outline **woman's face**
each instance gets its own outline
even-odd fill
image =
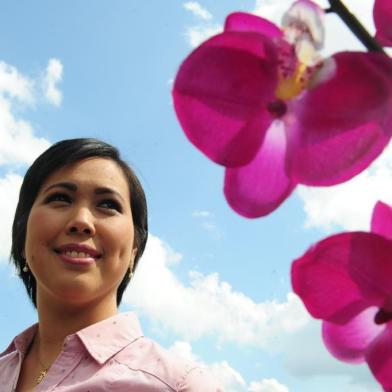
[[[37,283],[37,303],[39,307],[41,300],[58,301],[69,304],[82,305],[104,301],[111,304],[116,302],[117,289],[128,269],[132,265],[136,251],[133,247],[134,231],[128,183],[120,167],[112,160],[101,158],[89,158],[64,167],[50,175],[43,184],[32,207],[28,220],[25,247],[25,257]]]

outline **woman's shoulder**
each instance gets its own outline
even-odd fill
[[[119,352],[114,359],[118,364],[132,371],[136,370],[142,374],[144,378],[149,379],[151,383],[157,383],[157,391],[165,385],[168,391],[189,392],[223,392],[207,369],[202,365],[178,356],[162,347],[154,341],[145,337],[141,337],[135,342]],[[124,373],[119,371],[119,375]]]

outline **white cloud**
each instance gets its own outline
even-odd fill
[[[192,217],[193,217],[200,221],[200,225],[203,230],[205,230],[212,239],[218,240],[222,239],[224,235],[223,231],[219,228],[215,221],[213,213],[209,211],[203,210],[198,210],[200,211],[196,211],[192,212]]]
[[[218,380],[222,387],[225,392],[244,392],[248,390],[246,382],[240,373],[230,366],[227,361],[223,360],[223,361],[213,363],[208,366],[213,376]]]
[[[0,166],[5,166],[5,174],[0,179],[0,218],[1,222],[0,235],[0,261],[6,261],[9,255],[11,240],[11,229],[13,217],[18,197],[19,189],[23,178],[14,173],[23,165],[29,164],[50,145],[49,141],[35,135],[33,127],[23,118],[21,114],[25,108],[34,106],[40,101],[42,92],[42,77],[31,78],[19,72],[15,67],[0,61]],[[47,69],[46,81],[56,90],[56,84],[61,78],[62,67],[60,61],[51,59]],[[59,103],[58,98],[53,98],[53,103]]]
[[[169,351],[176,355],[190,361],[197,362],[199,361],[197,356],[193,353],[191,344],[189,342],[181,341],[176,341],[169,349]]]
[[[310,379],[316,377],[321,381],[328,382],[328,377],[339,377],[344,380],[345,387],[343,392],[370,392],[379,391],[379,388],[366,364],[354,365],[341,362],[331,356],[325,347],[322,340],[321,333],[321,322],[316,320],[312,320],[301,329],[296,331],[291,335],[282,335],[278,344],[274,349],[278,352],[284,352],[284,366],[291,374],[298,378],[305,379]]]
[[[181,253],[176,251],[167,244],[166,243],[165,248],[166,262],[168,266],[170,266],[178,263],[182,260],[183,256]]]
[[[210,237],[216,240],[218,240],[222,239],[224,235],[223,233],[215,223],[211,222],[202,222],[201,227],[208,233]]]
[[[254,8],[250,11],[257,15],[269,20],[273,22],[277,25],[280,26],[283,13],[289,8],[292,2],[291,0],[256,0]]]
[[[188,28],[186,32],[186,37],[188,42],[192,47],[196,47],[209,38],[223,31],[223,27],[218,24],[207,24],[205,25],[199,25],[193,26]]]
[[[22,181],[22,177],[18,175],[9,173],[4,178],[0,178],[0,220],[1,224],[0,229],[0,262],[8,259],[11,247],[11,231],[13,218],[18,198],[19,191]]]
[[[225,343],[259,349],[266,353],[283,355],[284,367],[293,375],[300,378],[322,377],[326,378],[338,376],[345,378],[348,392],[356,385],[362,385],[366,392],[372,391],[376,385],[366,365],[355,366],[342,363],[333,358],[326,350],[322,341],[320,323],[310,318],[299,299],[293,293],[289,293],[285,302],[270,300],[257,303],[242,293],[234,290],[229,283],[220,280],[217,272],[206,276],[195,271],[189,274],[190,283],[186,285],[179,281],[169,267],[170,252],[164,242],[155,236],[150,236],[146,250],[130,286],[124,294],[124,300],[150,319],[158,334],[168,330],[177,334],[179,338],[189,342],[178,342],[172,347],[176,352],[191,360],[198,360],[191,348],[190,341],[206,337],[214,338],[218,346]],[[284,392],[284,386],[269,380],[254,381],[248,385],[241,375],[229,366],[226,360],[208,365],[226,387],[225,391],[248,391],[248,388],[263,388],[268,391],[267,387],[278,389],[273,392]]]
[[[212,14],[206,9],[201,6],[198,2],[194,1],[188,1],[183,4],[184,8],[192,13],[201,20],[201,23],[187,27],[185,35],[187,41],[192,48],[197,46],[212,36],[222,32],[223,28],[220,24],[214,23]]]
[[[203,363],[197,355],[192,351],[192,347],[189,342],[181,341],[177,341],[168,349],[174,354],[187,360],[199,363],[209,369],[214,377],[223,388],[225,392],[245,392],[247,389],[246,382],[240,373],[231,367],[227,361],[213,362],[215,363],[209,364]]]
[[[253,381],[248,385],[244,378],[238,371],[231,367],[229,363],[225,360],[208,364],[202,362],[198,356],[192,351],[192,347],[189,342],[177,341],[168,350],[176,355],[191,361],[197,362],[209,369],[211,373],[221,386],[225,392],[289,392],[287,388],[274,379],[267,379],[259,381]]]
[[[49,60],[48,65],[46,69],[46,74],[44,78],[44,91],[46,99],[51,103],[56,106],[60,106],[62,99],[62,92],[58,89],[57,84],[62,81],[63,73],[63,64],[57,59],[53,58]]]
[[[202,210],[197,210],[199,211],[194,211],[192,212],[192,216],[198,218],[208,218],[213,216],[213,215],[210,211]]]
[[[344,390],[344,392],[380,392],[380,386],[378,385],[374,381],[368,384],[364,384],[352,383],[348,384]]]
[[[168,349],[176,355],[191,361],[199,363],[209,369],[211,373],[221,386],[225,392],[238,392],[247,391],[246,382],[239,372],[232,368],[227,361],[216,362],[209,364],[204,363],[192,350],[192,346],[189,342],[177,341]]]
[[[6,99],[0,96],[0,165],[25,164],[31,163],[37,155],[47,148],[50,144],[46,139],[42,138],[36,137],[30,124],[25,120],[16,118],[13,112],[15,105],[12,101]]]
[[[39,94],[35,86],[42,82],[38,79],[32,79],[20,73],[14,66],[0,62],[0,165],[28,164],[32,162],[35,157],[49,146],[49,142],[46,139],[35,136],[32,126],[25,120],[20,117],[20,113],[25,106],[35,105]],[[56,68],[56,64],[50,68]]]
[[[16,98],[20,101],[31,105],[34,101],[33,94],[33,81],[26,77],[20,74],[15,67],[6,63],[1,61],[0,64],[0,95],[3,97],[12,98]]]
[[[387,203],[392,204],[392,155],[392,145],[390,145],[376,161],[374,161],[370,168],[366,170],[351,180],[340,185],[325,188],[313,187],[299,187],[297,193],[304,204],[304,208],[306,215],[306,221],[305,226],[309,228],[319,228],[328,231],[338,228],[349,230],[368,230],[370,225],[371,213],[374,205],[378,200],[382,200]]]
[[[275,379],[266,379],[259,382],[252,382],[249,388],[249,392],[289,392],[289,389],[285,386],[281,384]]]
[[[183,4],[183,5],[185,9],[193,13],[195,16],[200,18],[204,20],[211,20],[212,16],[210,12],[199,4],[198,2],[194,1],[189,1]]]
[[[132,283],[124,296],[124,301],[141,310],[162,327],[172,330],[186,339],[196,339],[206,336],[214,336],[221,342],[229,341],[242,345],[252,345],[262,347],[267,345],[281,334],[290,333],[302,327],[307,322],[309,318],[298,298],[290,292],[285,303],[271,300],[260,303],[256,303],[244,294],[233,289],[228,282],[221,281],[217,273],[206,275],[193,271],[189,275],[190,284],[186,285],[179,281],[168,267],[168,252],[167,247],[160,239],[154,236],[150,236],[145,253],[141,261]]]

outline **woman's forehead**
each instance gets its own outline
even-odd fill
[[[58,183],[72,183],[78,188],[85,186],[107,188],[113,188],[122,193],[129,196],[129,187],[127,179],[121,167],[114,161],[110,159],[97,157],[84,159],[62,167],[51,173],[42,185],[41,192],[52,185]]]

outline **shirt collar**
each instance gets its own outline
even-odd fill
[[[21,333],[15,337],[8,347],[1,354],[0,352],[0,357],[1,357],[12,352],[13,351],[17,350],[19,352],[23,355],[25,354],[33,338],[36,333],[38,327],[38,323],[36,323],[25,330]]]
[[[69,336],[65,340],[65,346],[68,342],[72,346],[76,336],[78,337],[87,351],[98,363],[102,364],[125,347],[143,336],[143,334],[137,316],[130,311],[125,313],[120,313],[112,317],[89,326]],[[11,352],[16,350],[24,355],[28,348],[38,328],[38,324],[34,324],[17,336],[4,352],[0,354],[1,357]]]
[[[89,353],[98,363],[102,364],[125,347],[143,336],[142,330],[135,314],[131,312],[127,312],[125,313],[121,313],[85,328],[79,331],[75,334],[82,342],[85,348]],[[66,338],[70,339],[72,335]]]

